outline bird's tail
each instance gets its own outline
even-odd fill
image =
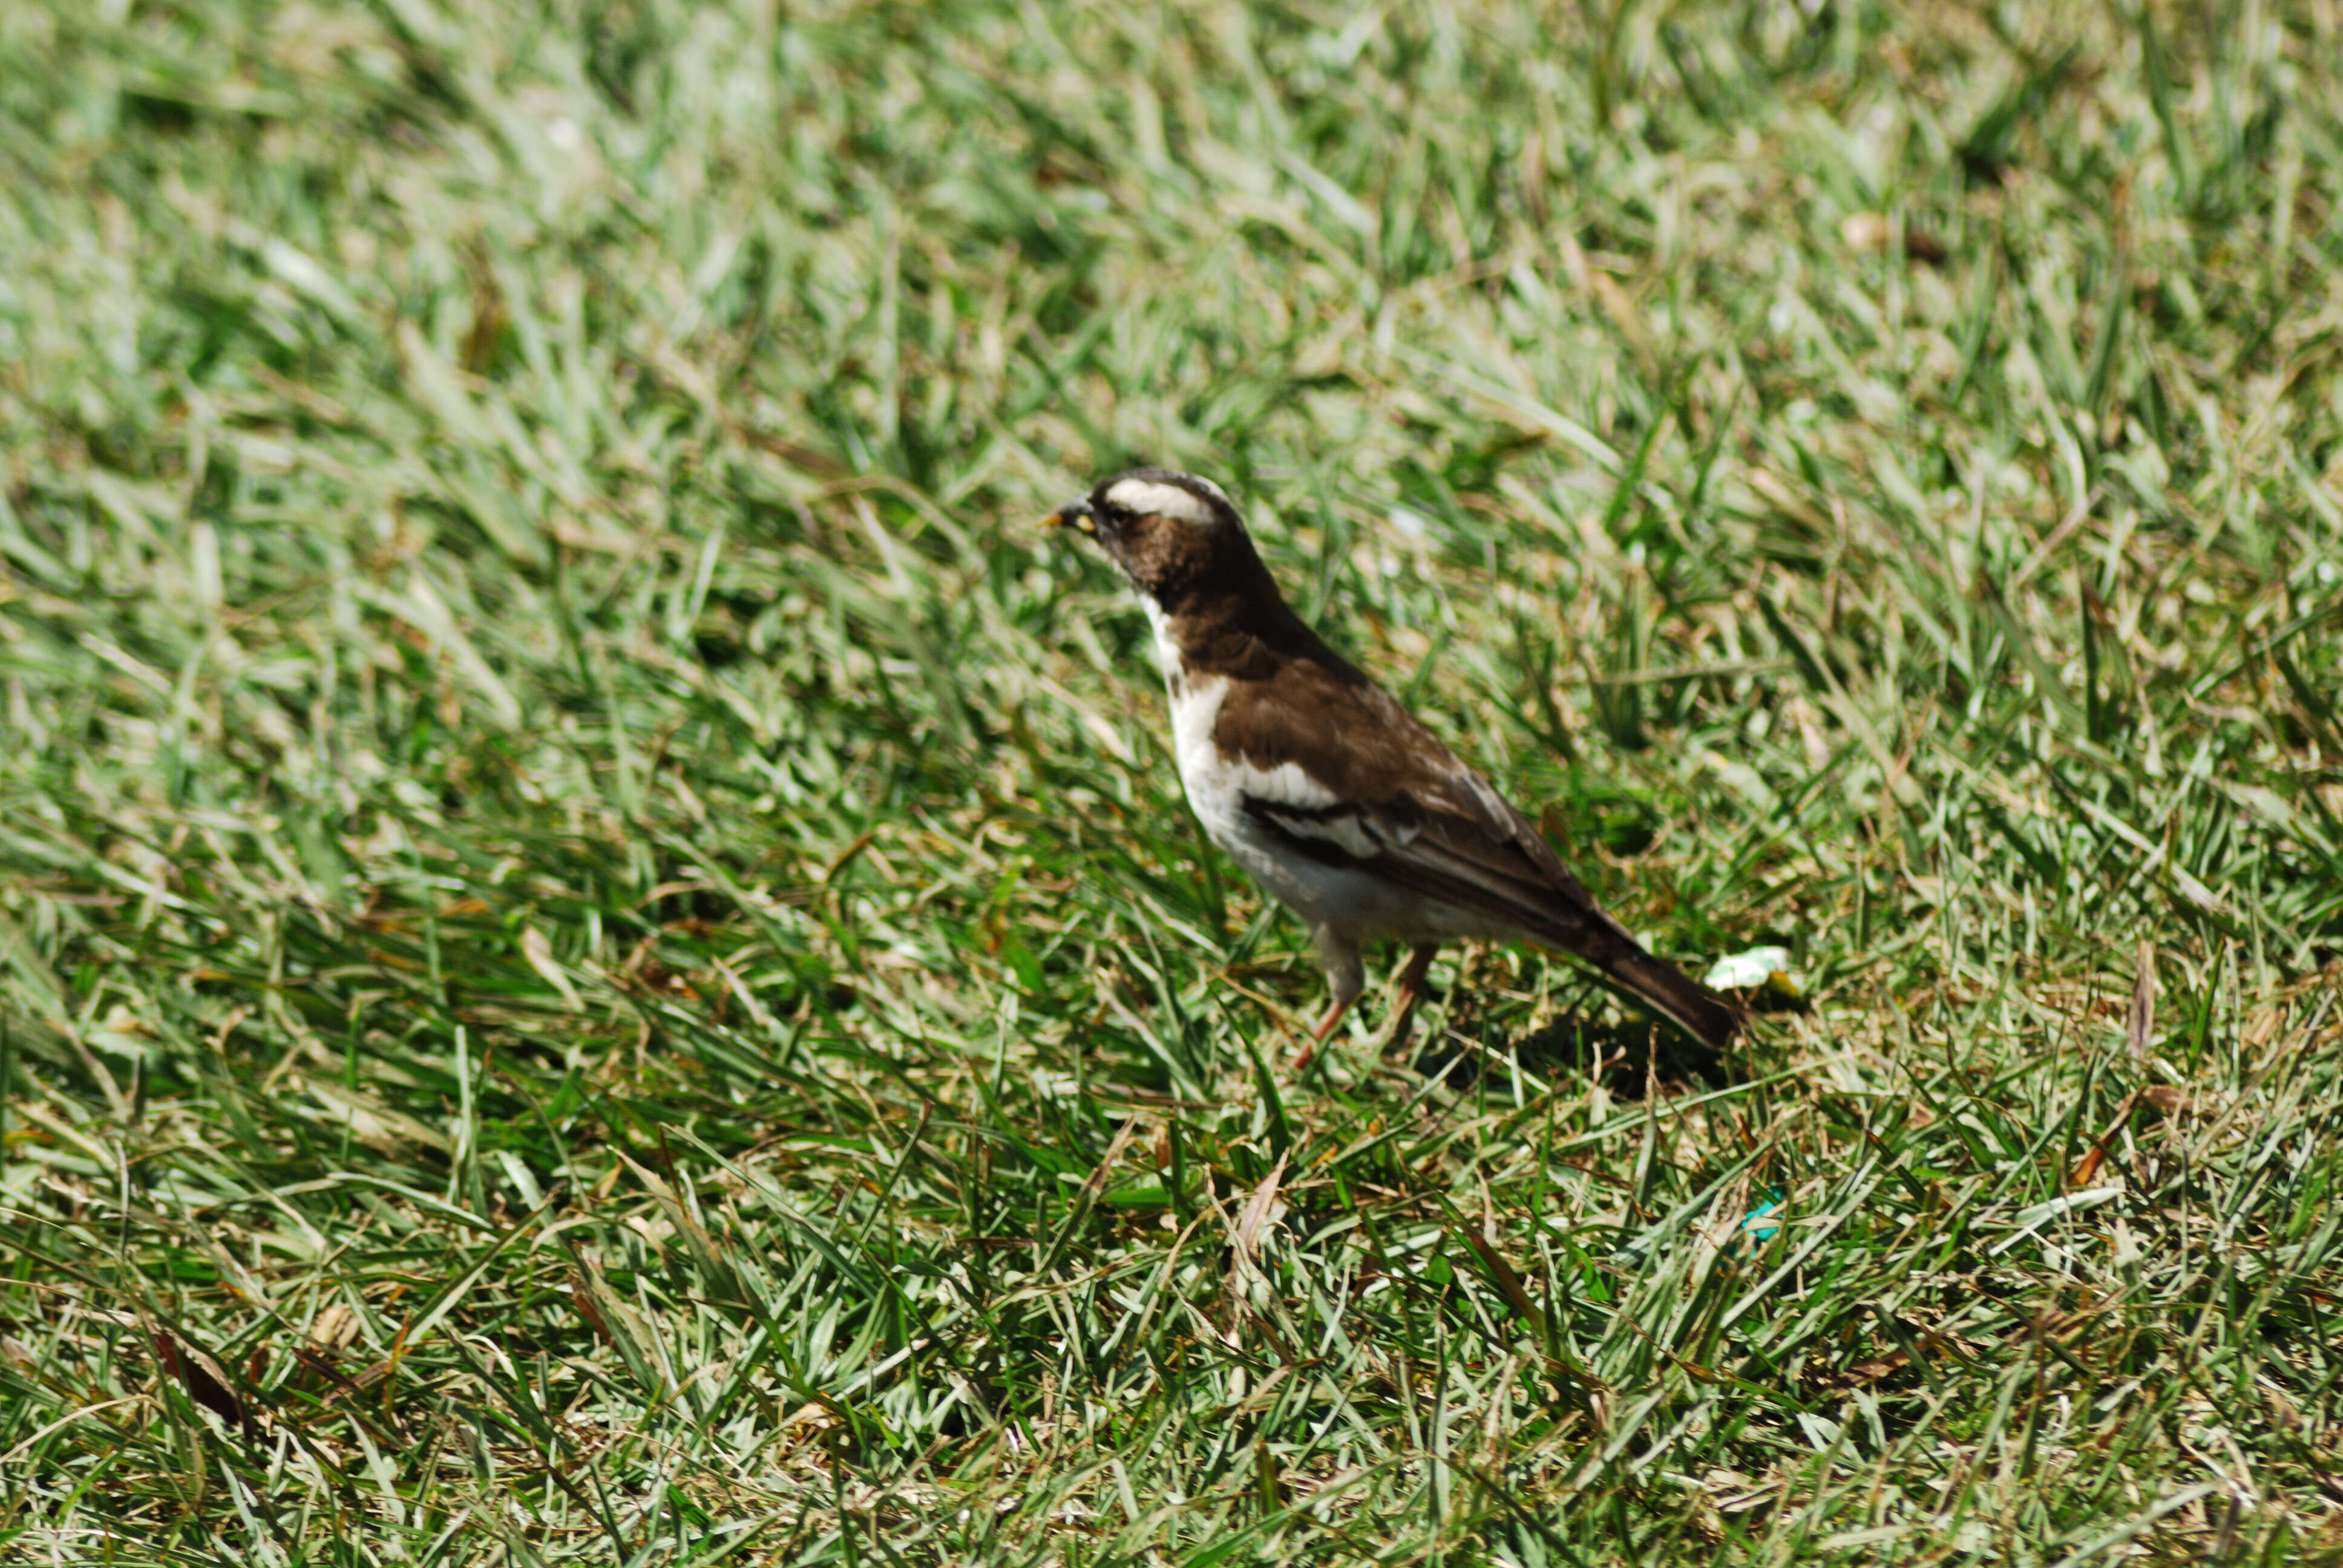
[[[1733,1002],[1632,942],[1619,945],[1595,958],[1599,966],[1613,981],[1715,1051],[1722,1052],[1730,1047],[1741,1029],[1744,1015]]]

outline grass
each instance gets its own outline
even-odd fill
[[[2343,930],[2343,14],[2330,2],[2177,6],[1093,5],[35,5],[0,9],[0,1540],[12,1562],[69,1563],[1444,1563],[2343,1561],[2338,933]],[[1413,1052],[1380,1050],[1373,1007],[1305,1074],[1283,1067],[1322,985],[1300,934],[1202,844],[1179,798],[1143,624],[1097,558],[1034,521],[1099,473],[1143,459],[1222,478],[1302,607],[1527,807],[1624,920],[1687,964],[1766,940],[1793,948],[1811,1006],[1765,1014],[1740,1060],[1659,1063],[1576,970],[1526,951],[1451,949]]]

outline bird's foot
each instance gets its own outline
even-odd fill
[[[1310,1040],[1291,1061],[1289,1070],[1297,1073],[1307,1068],[1314,1058],[1317,1049],[1332,1032],[1346,1014],[1355,997],[1334,1000],[1323,1017],[1312,1029]]]
[[[1423,996],[1430,966],[1437,951],[1437,943],[1421,943],[1414,947],[1395,987],[1394,1008],[1388,1039],[1381,1049],[1390,1050],[1403,1045],[1411,1035],[1415,1011]]]

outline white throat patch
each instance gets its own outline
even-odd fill
[[[1152,596],[1142,590],[1134,590],[1152,629],[1159,668],[1170,685],[1176,687],[1182,679],[1182,658],[1176,638],[1172,635],[1170,618]]]
[[[1140,515],[1160,515],[1200,528],[1212,527],[1218,519],[1208,503],[1182,487],[1144,479],[1126,478],[1108,488],[1104,499],[1112,506]],[[1213,487],[1212,493],[1217,497],[1221,493]]]

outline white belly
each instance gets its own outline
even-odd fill
[[[1224,758],[1213,736],[1228,685],[1225,677],[1199,681],[1170,681],[1175,756],[1189,802],[1209,835],[1267,892],[1307,921],[1353,942],[1389,940],[1424,941],[1461,937],[1512,935],[1496,928],[1487,916],[1431,900],[1370,874],[1326,864],[1279,840],[1245,809],[1246,797],[1313,810],[1334,804],[1334,796],[1292,761],[1264,770],[1240,758]]]

